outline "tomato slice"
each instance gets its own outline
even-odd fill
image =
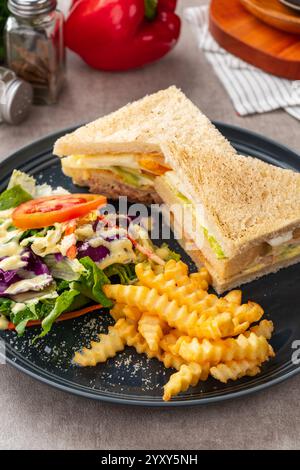
[[[25,229],[42,228],[53,224],[56,222],[61,223],[73,219],[84,216],[90,212],[106,204],[107,200],[105,196],[92,194],[72,194],[68,195],[47,196],[31,200],[20,205],[13,212],[12,217],[14,225],[18,228]]]

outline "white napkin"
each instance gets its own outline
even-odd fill
[[[213,67],[215,72],[224,86],[228,93],[238,114],[243,116],[255,113],[262,113],[282,108],[294,117],[300,120],[300,81],[294,81],[280,78],[264,72],[229,53],[219,46],[210,33],[208,27],[208,6],[201,6],[199,7],[189,7],[184,12],[184,16],[191,24],[196,34],[199,48],[203,50],[207,59]]]

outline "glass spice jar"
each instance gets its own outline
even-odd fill
[[[65,79],[65,53],[63,33],[64,18],[62,13],[55,8],[57,4],[56,0],[8,0],[8,7],[11,14],[7,21],[5,29],[6,57],[7,63],[10,68],[15,71],[17,75],[32,84],[34,92],[34,104],[52,104],[56,103]]]
[[[27,116],[30,110],[32,102],[32,88],[30,84],[17,77],[14,72],[4,67],[0,67],[0,122],[16,125],[23,121]]]

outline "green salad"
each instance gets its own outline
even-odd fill
[[[135,265],[149,257],[152,262],[160,262],[172,258],[179,259],[165,244],[159,248],[155,247],[149,238],[146,230],[139,226],[134,241],[128,232],[128,223],[135,228],[134,221],[127,220],[127,216],[113,215],[102,215],[101,210],[97,205],[102,196],[86,194],[71,194],[62,187],[54,188],[46,184],[39,185],[31,176],[15,170],[7,188],[0,196],[0,328],[5,329],[15,329],[18,334],[23,334],[27,326],[39,324],[41,327],[40,338],[48,333],[57,319],[62,315],[95,305],[107,308],[112,306],[111,300],[106,297],[102,289],[103,285],[113,282],[128,284],[135,282]]]

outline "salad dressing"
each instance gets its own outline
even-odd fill
[[[16,303],[12,308],[12,313],[16,314],[25,309],[26,308],[26,304],[24,303],[18,302],[20,303]]]
[[[7,271],[18,269],[20,269],[26,266],[27,265],[27,261],[22,259],[20,255],[21,254],[15,254],[17,255],[10,256],[0,261],[0,269]]]
[[[12,225],[12,220],[8,217],[0,226],[0,259],[5,258],[0,261],[0,269],[7,271],[20,268],[26,266],[26,261],[21,260],[21,256],[23,249],[18,242],[22,232],[19,230],[8,230]]]
[[[92,301],[109,308],[111,304],[101,287],[109,282],[111,277],[118,276],[122,283],[131,283],[135,278],[134,264],[140,259],[140,255],[149,257],[155,250],[148,237],[148,243],[138,226],[134,225],[137,240],[142,239],[142,246],[132,240],[132,234],[127,227],[129,221],[128,217],[109,213],[97,223],[99,216],[99,209],[107,201],[101,196],[90,195],[91,202],[85,213],[81,200],[72,203],[80,206],[70,209],[70,198],[66,201],[65,192],[62,188],[54,189],[47,185],[38,185],[34,179],[19,171],[14,171],[9,184],[9,194],[5,191],[1,195],[2,210],[0,214],[0,289],[0,313],[1,328],[7,328],[8,322],[12,322],[20,335],[31,320],[41,320],[42,336],[49,332],[58,317],[67,312],[77,311]],[[56,222],[55,214],[46,215],[44,223],[37,225],[29,219],[22,221],[22,216],[26,215],[23,202],[30,208],[37,208],[46,202],[38,199],[46,192],[52,202],[54,194],[59,207],[68,212],[68,217],[64,223]],[[14,212],[12,218],[11,205],[19,209],[20,226]],[[122,216],[126,225],[118,224]],[[25,227],[17,230],[15,226]],[[39,212],[44,215],[40,207]],[[146,250],[142,250],[146,243]]]
[[[99,264],[100,269],[104,269],[108,266],[115,263],[126,264],[130,263],[134,261],[136,257],[133,251],[132,245],[131,241],[127,238],[117,239],[110,242],[106,242],[107,246],[110,250],[110,254],[103,259]]]
[[[42,274],[32,278],[20,280],[15,283],[11,284],[4,292],[8,295],[13,295],[25,292],[32,291],[39,291],[53,282],[52,276],[46,274]]]
[[[6,330],[8,327],[9,322],[7,318],[3,315],[1,313],[0,318],[0,330]]]
[[[58,246],[61,239],[66,226],[67,224],[55,223],[53,228],[47,230],[44,236],[37,236],[35,235],[31,237],[27,238],[21,242],[21,246],[27,246],[28,243],[31,243],[31,248],[34,253],[39,256],[44,257],[49,254],[58,253],[60,252],[59,246]]]

